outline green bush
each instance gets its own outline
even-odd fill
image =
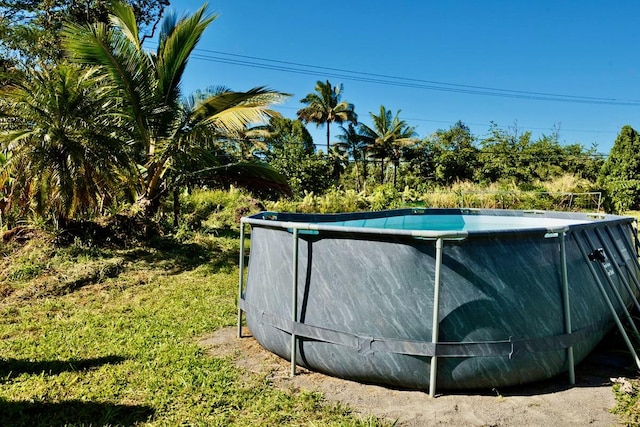
[[[400,192],[390,184],[378,185],[370,194],[353,190],[332,189],[322,195],[317,195],[312,192],[307,192],[302,199],[297,201],[287,200],[282,200],[266,203],[268,210],[284,212],[319,213],[333,213],[391,209],[414,205],[419,199],[419,194],[406,188],[404,192]]]

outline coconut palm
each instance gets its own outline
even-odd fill
[[[411,145],[415,144],[415,128],[407,125],[406,121],[399,119],[400,109],[394,115],[382,105],[378,116],[370,112],[370,116],[373,122],[373,128],[363,124],[359,124],[359,132],[362,136],[363,140],[367,143],[369,152],[372,157],[380,160],[381,166],[381,183],[384,183],[384,162],[386,158],[392,161],[394,166],[393,184],[395,187],[396,181],[397,168],[400,158],[402,157],[403,149]]]
[[[99,23],[90,26],[66,25],[63,34],[65,47],[74,61],[99,66],[117,90],[117,94],[122,103],[122,127],[129,130],[129,141],[139,154],[143,180],[140,185],[139,204],[145,207],[147,214],[154,214],[160,206],[161,198],[169,192],[168,183],[180,180],[167,180],[168,174],[175,169],[177,157],[186,155],[201,156],[200,161],[217,160],[207,168],[209,174],[217,171],[222,174],[228,172],[230,167],[221,163],[219,156],[208,156],[203,148],[210,147],[216,139],[230,132],[243,130],[249,123],[260,123],[277,114],[268,108],[271,104],[282,101],[288,95],[260,87],[244,92],[235,92],[222,87],[196,93],[185,103],[180,88],[183,74],[189,58],[206,28],[218,16],[206,13],[206,4],[192,15],[178,19],[174,14],[167,14],[162,23],[157,50],[151,53],[143,49],[132,7],[115,2],[110,26]],[[242,165],[237,169],[247,171],[253,166],[258,169],[256,176],[265,176],[265,165]],[[275,175],[266,173],[276,179],[273,186],[282,186],[285,182]],[[181,173],[183,177],[194,176],[190,173]]]
[[[315,87],[315,92],[307,94],[300,102],[306,104],[307,106],[297,111],[298,118],[305,123],[315,123],[318,127],[322,125],[326,125],[327,142],[327,155],[330,150],[330,124],[333,122],[340,124],[347,122],[357,123],[357,115],[354,111],[354,105],[341,100],[343,85],[333,86],[328,80],[324,83],[318,80]]]
[[[333,144],[326,158],[326,159],[331,166],[331,177],[337,182],[346,169],[348,165],[349,161],[349,154],[344,147],[337,144]]]
[[[129,188],[137,171],[133,168],[127,151],[111,125],[117,104],[104,77],[99,76],[95,69],[83,69],[70,65],[60,65],[53,68],[26,71],[22,78],[2,87],[2,118],[0,122],[0,144],[7,157],[0,167],[0,187],[7,191],[8,208],[18,209],[23,216],[31,211],[62,225],[75,214],[98,214],[102,207],[122,196],[122,190]]]
[[[229,132],[223,145],[226,151],[231,153],[241,160],[252,161],[265,158],[268,150],[268,146],[266,139],[270,137],[271,133],[266,125],[249,127],[237,131]]]

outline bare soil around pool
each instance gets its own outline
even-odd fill
[[[202,338],[200,342],[213,357],[229,357],[248,375],[258,375],[266,377],[276,387],[296,391],[304,390],[322,392],[328,402],[338,402],[365,416],[373,416],[393,422],[402,427],[427,426],[609,426],[621,425],[611,410],[615,405],[615,398],[612,389],[612,378],[637,375],[629,366],[633,361],[613,334],[608,338],[584,361],[576,367],[576,385],[568,385],[568,375],[562,375],[553,379],[524,386],[496,389],[444,393],[432,398],[426,392],[401,390],[380,386],[364,384],[336,378],[298,367],[296,377],[289,378],[290,363],[265,350],[250,336],[250,332],[244,329],[243,338],[237,339],[235,327],[228,327]]]

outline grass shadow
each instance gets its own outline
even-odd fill
[[[163,275],[175,275],[205,266],[205,273],[230,272],[238,266],[239,232],[232,230],[222,230],[211,235],[197,234],[192,241],[183,241],[171,236],[154,237],[145,242],[124,248],[116,248],[91,246],[73,241],[69,246],[55,248],[43,254],[35,263],[30,260],[25,261],[26,254],[17,253],[5,263],[4,267],[11,266],[9,274],[21,273],[24,277],[4,281],[0,279],[0,302],[10,296],[13,300],[20,300],[67,295],[89,286],[102,283],[108,280],[113,283],[147,283],[147,278],[159,273]],[[109,279],[119,280],[120,276],[125,279],[115,282]]]
[[[140,262],[140,261],[158,266],[164,266],[165,271],[170,274],[177,274],[194,269],[206,264],[212,269],[219,269],[233,267],[238,264],[238,254],[237,250],[226,250],[222,248],[192,242],[186,243],[181,242],[169,237],[156,238],[145,247],[141,247],[131,251],[124,255],[125,260],[131,262]]]
[[[239,241],[240,236],[240,232],[241,231],[232,229],[224,228],[220,228],[222,229],[217,229],[213,234],[217,237],[222,237],[227,238],[238,239]]]
[[[124,357],[111,355],[107,356],[87,359],[72,359],[64,361],[57,360],[41,361],[31,361],[19,359],[0,359],[0,384],[7,382],[12,378],[25,374],[40,375],[38,374],[55,375],[65,372],[79,372],[94,369],[107,364],[118,364],[126,360]]]
[[[143,405],[128,405],[71,400],[59,402],[43,402],[7,401],[0,398],[0,426],[62,426],[85,425],[97,426],[132,425],[146,421],[156,413],[153,408]]]

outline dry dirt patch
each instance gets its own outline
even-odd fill
[[[597,353],[591,356],[576,368],[576,385],[570,387],[566,376],[522,387],[449,394],[443,394],[431,399],[426,392],[401,390],[338,379],[298,367],[296,377],[289,378],[289,362],[263,349],[250,335],[249,331],[245,330],[241,339],[236,338],[236,329],[229,326],[203,338],[199,343],[207,348],[209,354],[219,357],[231,357],[237,365],[248,373],[262,375],[270,379],[276,387],[294,390],[305,390],[322,392],[327,400],[341,403],[366,416],[371,415],[396,422],[397,426],[407,427],[436,425],[443,426],[615,426],[618,422],[610,410],[616,404],[609,377],[621,376],[621,368],[613,365],[610,358]]]

